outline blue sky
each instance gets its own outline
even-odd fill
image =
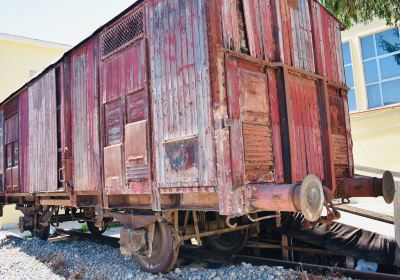
[[[135,2],[137,0],[0,0],[0,33],[5,33],[71,45],[75,45],[91,34],[99,27]]]

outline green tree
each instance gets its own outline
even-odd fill
[[[386,20],[388,25],[398,25],[400,22],[400,0],[318,0],[323,5],[340,19],[347,27],[351,27],[352,24],[362,22],[369,22],[375,17],[381,18]]]

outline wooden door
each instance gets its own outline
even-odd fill
[[[271,118],[270,105],[268,91],[268,79],[266,74],[263,70],[231,57],[227,57],[227,91],[228,111],[229,117],[224,124],[230,127],[230,137],[232,164],[232,170],[233,182],[235,186],[239,186],[250,183],[272,182],[275,180],[274,175],[274,163]]]

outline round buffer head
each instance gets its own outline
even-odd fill
[[[317,221],[320,217],[323,209],[325,199],[322,184],[318,177],[311,175],[306,176],[301,185],[300,196],[301,211],[307,221],[313,222]]]
[[[390,204],[394,201],[395,189],[395,185],[393,176],[391,172],[389,171],[385,171],[382,178],[382,191],[384,199],[386,203]]]

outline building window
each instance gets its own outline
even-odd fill
[[[365,37],[361,38],[361,42],[364,67],[364,73],[365,77],[368,101],[368,108],[375,108],[400,103],[400,33],[400,29],[396,27],[383,32],[378,33]]]
[[[342,44],[343,50],[343,55],[344,65],[345,69],[346,83],[350,90],[348,94],[348,98],[349,108],[350,112],[357,111],[357,106],[355,93],[355,89],[354,78],[352,61],[351,57],[350,46],[349,42],[347,42]]]

